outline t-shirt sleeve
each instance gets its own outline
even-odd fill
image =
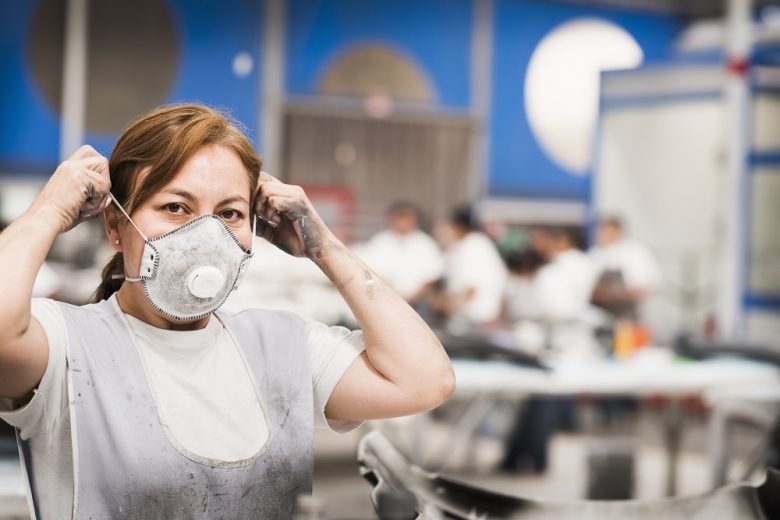
[[[345,327],[335,326],[329,326],[313,320],[307,320],[308,345],[311,363],[314,401],[315,426],[319,428],[329,428],[337,432],[343,433],[352,430],[361,424],[361,422],[329,420],[325,417],[325,408],[336,385],[349,367],[364,350],[364,343],[362,331],[351,331]]]
[[[52,431],[53,425],[67,407],[66,371],[67,330],[64,318],[54,301],[35,297],[32,301],[31,313],[42,326],[47,337],[49,352],[47,367],[41,380],[30,401],[19,408],[11,399],[0,399],[0,418],[20,430],[21,437],[26,440],[43,432]]]

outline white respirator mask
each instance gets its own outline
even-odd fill
[[[151,239],[146,237],[110,192],[112,200],[142,237],[145,243],[138,276],[114,275],[114,278],[123,278],[128,282],[142,282],[147,299],[162,313],[177,320],[193,320],[205,317],[217,310],[225,301],[231,292],[239,286],[253,253],[256,220],[253,214],[252,249],[246,250],[223,220],[214,214],[202,215],[171,231]]]

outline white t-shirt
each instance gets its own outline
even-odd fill
[[[588,307],[595,280],[595,275],[593,267],[588,255],[577,249],[570,249],[559,253],[548,263],[543,266],[536,274],[533,282],[539,314],[539,318],[545,321],[555,323],[580,320]]]
[[[252,455],[266,442],[268,433],[264,417],[239,350],[218,319],[212,316],[204,329],[193,331],[171,331],[156,328],[125,314],[143,363],[162,421],[173,439],[188,451],[206,458],[222,460],[240,460]],[[66,359],[68,336],[65,319],[54,301],[34,298],[31,311],[45,330],[49,346],[49,360],[43,378],[29,403],[17,410],[9,400],[0,400],[0,418],[19,429],[22,438],[29,439],[35,458],[31,463],[40,483],[38,507],[43,518],[65,518],[71,515],[74,483]],[[360,423],[327,421],[323,412],[333,389],[344,373],[364,349],[362,333],[339,327],[329,327],[316,321],[307,321],[316,426],[347,432]],[[218,417],[215,421],[197,420],[205,416]],[[109,299],[117,310],[116,296]]]
[[[471,232],[447,249],[445,275],[447,292],[456,297],[471,290],[475,294],[454,311],[453,318],[466,320],[472,323],[486,323],[499,316],[508,276],[505,265],[492,241],[484,233]]]
[[[444,267],[443,256],[435,241],[428,235],[422,231],[416,230],[404,235],[399,234],[390,230],[385,230],[374,235],[368,242],[354,248],[355,252],[387,283],[405,299],[411,298],[425,285],[436,280],[442,276]]]
[[[646,291],[652,291],[658,288],[662,281],[662,276],[660,268],[655,258],[648,248],[634,240],[624,239],[612,245],[592,248],[589,253],[595,267],[597,279],[605,270],[617,270],[621,272],[626,286],[630,289],[638,289]]]
[[[523,320],[534,319],[538,319],[540,312],[534,285],[533,277],[529,276],[521,276],[510,274],[506,286],[505,292],[506,318],[508,322],[513,323]]]

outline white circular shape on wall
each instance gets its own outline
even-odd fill
[[[525,79],[524,101],[529,124],[534,135],[543,150],[553,161],[567,172],[577,175],[586,175],[591,165],[593,145],[592,141],[598,113],[600,71],[635,68],[642,63],[644,55],[636,40],[627,32],[616,24],[597,18],[581,18],[563,24],[555,28],[544,37],[537,46],[529,63]]]
[[[250,53],[246,52],[238,52],[233,59],[232,67],[234,75],[239,78],[245,78],[253,71],[254,61]]]

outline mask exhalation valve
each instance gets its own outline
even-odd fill
[[[225,284],[225,276],[216,268],[212,266],[201,266],[194,269],[187,278],[187,286],[191,294],[198,298],[214,298],[221,290]]]

